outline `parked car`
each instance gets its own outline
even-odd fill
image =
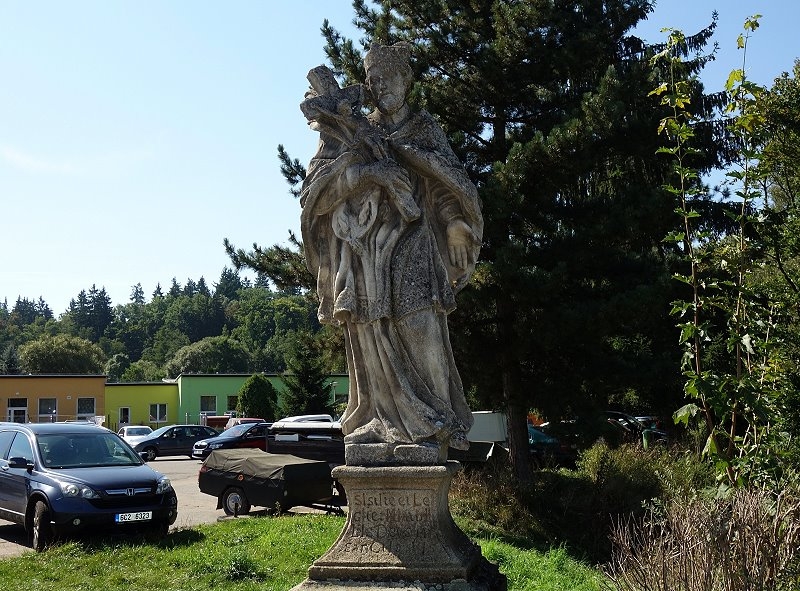
[[[539,467],[562,466],[570,466],[574,465],[577,455],[576,445],[560,441],[559,439],[546,433],[532,425],[528,424],[529,446],[530,459]]]
[[[290,454],[303,458],[327,461],[332,468],[345,463],[344,439],[339,422],[319,421],[292,421],[283,419],[272,424],[269,430],[266,451],[276,454]]]
[[[120,437],[132,446],[136,445],[138,443],[153,432],[152,428],[148,426],[126,426],[119,429],[117,433]]]
[[[268,430],[271,423],[261,422],[259,423],[245,423],[231,427],[218,436],[198,441],[194,444],[191,456],[204,461],[212,451],[219,449],[252,448],[266,451]]]
[[[185,455],[192,458],[192,448],[198,440],[214,437],[219,434],[210,427],[198,425],[171,425],[156,429],[133,447],[138,452],[145,452],[148,462],[160,456],[166,456]]]
[[[264,422],[264,419],[260,418],[250,417],[230,417],[226,423],[224,429],[226,430],[237,425],[247,424],[252,423],[257,423]]]
[[[177,516],[177,498],[168,478],[152,469],[114,432],[87,425],[46,423],[40,424],[0,423],[0,518],[24,525],[34,550],[41,551],[59,537],[83,531],[120,532],[125,533],[143,530],[157,536],[165,535]]]
[[[225,449],[213,451],[202,465],[198,477],[199,491],[217,498],[217,509],[221,508],[229,515],[246,515],[252,506],[261,506],[278,511],[285,511],[295,506],[331,502],[334,496],[331,469],[327,462],[301,458],[290,455],[276,455],[253,449]]]
[[[296,423],[300,422],[305,423],[309,422],[314,423],[333,423],[334,421],[333,417],[328,414],[312,414],[310,415],[301,415],[286,417],[276,421],[277,424],[288,423]]]
[[[646,445],[660,441],[666,441],[669,435],[664,431],[645,424],[635,417],[619,411],[604,411],[608,424],[618,430],[620,438],[624,441],[635,443],[642,443]]]

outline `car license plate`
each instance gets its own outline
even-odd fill
[[[115,515],[115,521],[119,523],[127,522],[152,520],[152,514],[151,510],[146,512],[141,512],[123,513]]]

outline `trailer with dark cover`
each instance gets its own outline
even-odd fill
[[[221,508],[229,515],[246,515],[252,506],[264,507],[279,512],[285,511],[295,506],[309,506],[317,504],[331,504],[334,489],[330,466],[324,461],[306,459],[286,454],[272,454],[256,449],[223,449],[213,451],[203,463],[198,477],[199,491],[218,498],[217,510]]]

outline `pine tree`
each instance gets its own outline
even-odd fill
[[[20,373],[20,367],[17,349],[13,344],[8,344],[3,350],[2,355],[0,355],[0,374],[12,375],[16,375]]]
[[[188,278],[183,290],[183,295],[191,297],[197,293],[197,286],[196,282],[192,279]]]
[[[167,295],[171,297],[177,297],[181,295],[182,291],[180,284],[177,281],[175,277],[173,277],[170,289]]]
[[[214,286],[214,297],[220,298],[223,297],[232,300],[236,299],[238,292],[242,287],[241,279],[237,271],[233,270],[226,266],[222,270],[219,281]]]
[[[197,283],[197,293],[204,296],[211,297],[211,294],[209,289],[203,276],[201,276]]]
[[[141,283],[138,283],[132,287],[130,299],[131,302],[138,305],[143,305],[145,302],[145,298]]]
[[[89,294],[91,340],[96,342],[104,335],[106,330],[112,322],[114,317],[111,299],[104,287],[98,289],[93,284]]]
[[[328,380],[328,376],[323,365],[313,336],[307,332],[296,332],[287,359],[287,371],[282,375],[285,387],[281,404],[282,411],[288,416],[312,414],[328,414],[332,412],[332,403],[331,390]]]

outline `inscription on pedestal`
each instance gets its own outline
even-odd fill
[[[355,559],[357,555],[365,555],[372,559],[382,555],[382,559],[390,563],[398,562],[400,555],[405,555],[409,553],[425,555],[429,550],[430,535],[434,519],[434,497],[431,490],[419,490],[387,489],[387,490],[363,492],[359,491],[347,498],[351,512],[350,527],[351,537],[341,546],[341,550]]]
[[[340,466],[334,469],[333,475],[346,489],[349,507],[346,525],[334,545],[309,568],[309,579],[293,591],[318,591],[328,584],[331,591],[356,588],[395,589],[400,581],[422,581],[426,585],[441,584],[444,591],[506,591],[505,579],[480,555],[480,550],[457,526],[449,513],[448,496],[450,481],[459,468],[457,461],[438,466],[372,467]],[[484,582],[485,575],[491,579],[498,578],[499,584]],[[349,581],[339,587],[341,581]]]

